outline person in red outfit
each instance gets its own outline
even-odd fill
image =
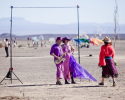
[[[100,85],[104,85],[104,78],[109,78],[111,76],[113,80],[113,86],[116,86],[115,79],[113,78],[118,77],[117,69],[116,69],[113,59],[115,55],[115,51],[112,45],[112,42],[108,36],[106,36],[103,41],[104,41],[105,46],[104,44],[101,48],[101,49],[99,57],[99,62],[98,66],[101,67],[102,67],[102,82],[98,84]]]

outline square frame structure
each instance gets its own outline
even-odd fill
[[[11,18],[10,23],[11,21],[10,32],[10,64],[11,78],[11,84],[12,82],[12,73],[13,69],[12,64],[12,21],[13,23],[12,18],[12,9],[15,8],[52,8],[50,9],[54,8],[58,8],[56,9],[63,8],[77,8],[77,12],[78,26],[78,39],[79,41],[79,6],[78,5],[75,7],[15,7],[11,6],[10,9],[11,7]],[[80,42],[78,41],[78,58],[80,64],[80,49],[79,44]],[[19,81],[20,81],[18,77],[17,77]]]

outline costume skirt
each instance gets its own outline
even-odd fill
[[[118,77],[118,73],[113,60],[111,57],[111,59],[107,59],[105,60],[106,62],[106,66],[102,66],[102,77],[107,78],[111,77],[109,76],[114,77]]]

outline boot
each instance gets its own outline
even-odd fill
[[[66,80],[65,80],[65,84],[71,84]]]
[[[76,82],[74,80],[73,76],[71,76],[71,82],[72,84],[76,84]]]

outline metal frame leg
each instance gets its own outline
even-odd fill
[[[12,72],[23,85],[23,83],[22,82],[13,71]]]
[[[6,75],[0,83],[1,84],[6,77]]]

